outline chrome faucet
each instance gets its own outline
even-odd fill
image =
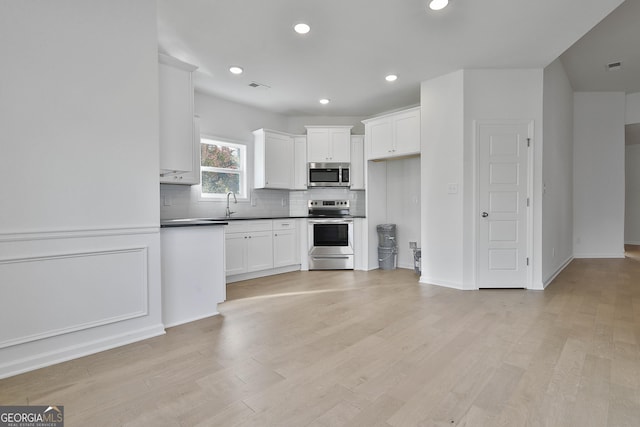
[[[233,195],[234,199],[234,203],[238,204],[237,203],[237,200],[235,192],[228,192],[226,196],[227,200],[225,217],[228,218],[232,217],[231,216],[231,214],[235,213],[230,210],[230,195],[234,194]]]

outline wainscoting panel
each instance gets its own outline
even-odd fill
[[[0,348],[142,316],[148,313],[147,247],[83,253],[64,254],[42,257],[0,260],[0,277],[4,277],[1,294],[9,296],[0,300],[0,311],[15,327],[0,329]]]
[[[6,377],[162,334],[165,330],[162,323],[160,253],[160,235],[158,227],[128,227],[123,229],[112,228],[101,230],[55,230],[39,232],[0,234],[0,378]]]

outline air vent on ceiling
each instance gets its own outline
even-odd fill
[[[616,71],[621,69],[622,63],[623,62],[618,61],[616,62],[612,62],[607,64],[607,70],[610,71]]]
[[[249,86],[254,88],[269,89],[270,87],[270,86],[260,83],[253,81],[247,86]]]

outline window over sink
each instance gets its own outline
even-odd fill
[[[239,199],[247,197],[246,160],[246,154],[247,148],[245,145],[206,137],[201,137],[201,165],[200,169],[201,177],[201,195],[203,199],[217,199],[224,198],[230,192],[234,192]]]

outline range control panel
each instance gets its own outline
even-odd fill
[[[349,209],[349,200],[309,200],[308,203],[309,210],[318,208],[319,209]]]

